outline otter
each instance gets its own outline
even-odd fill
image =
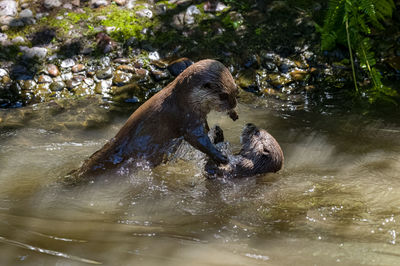
[[[241,135],[240,141],[242,145],[240,152],[236,155],[232,154],[229,143],[225,142],[222,129],[216,125],[210,132],[210,137],[216,145],[229,159],[229,163],[225,165],[218,165],[209,160],[205,166],[205,174],[208,178],[223,177],[229,177],[233,178],[254,176],[260,174],[279,171],[283,167],[284,157],[280,146],[273,136],[263,129],[259,129],[253,124],[248,123],[244,128]]]
[[[237,104],[236,100],[238,89],[230,72],[223,64],[215,60],[207,59],[191,65],[187,68],[163,89],[149,99],[132,114],[116,135],[99,150],[89,157],[80,168],[67,176],[74,179],[92,177],[110,169],[115,169],[133,161],[145,161],[150,167],[154,167],[165,161],[169,154],[173,153],[183,138],[194,147],[209,156],[216,165],[228,163],[228,159],[212,143],[207,135],[209,130],[206,118],[208,113],[212,110],[226,112],[235,121],[238,117],[234,109]]]

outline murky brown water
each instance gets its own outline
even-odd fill
[[[68,189],[56,183],[60,176],[77,166],[116,132],[128,116],[111,117],[106,110],[96,108],[96,104],[83,103],[72,108],[61,108],[56,105],[1,111],[0,150],[0,265],[87,265],[91,264],[120,265],[400,265],[400,249],[398,236],[400,229],[400,125],[357,115],[336,113],[331,115],[302,111],[274,100],[261,100],[250,103],[242,103],[239,107],[240,120],[233,122],[219,114],[211,114],[209,124],[220,124],[229,140],[238,150],[241,127],[249,121],[270,131],[280,143],[285,154],[285,169],[278,173],[238,180],[205,180],[201,175],[201,169],[197,160],[183,161],[161,166],[151,171],[147,169],[121,177],[111,176],[101,181]],[[93,128],[84,129],[89,124]],[[91,113],[91,119],[85,119]]]

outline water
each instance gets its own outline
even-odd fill
[[[145,168],[139,172],[107,177],[98,182],[71,188],[60,185],[57,181],[65,174],[76,167],[115,134],[128,115],[108,111],[94,102],[79,102],[74,105],[40,105],[28,108],[0,111],[0,150],[0,265],[222,265],[398,265],[400,261],[399,235],[400,231],[400,123],[343,112],[336,106],[323,112],[308,110],[305,105],[269,99],[248,99],[244,97],[239,107],[239,120],[235,122],[218,113],[210,114],[209,125],[218,123],[235,150],[240,149],[239,136],[244,124],[250,122],[268,130],[280,143],[285,155],[285,168],[278,173],[237,180],[204,180],[198,160],[179,161],[150,170]]]

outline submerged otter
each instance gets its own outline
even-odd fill
[[[229,159],[229,163],[225,165],[218,165],[211,161],[208,161],[205,167],[206,175],[211,178],[216,177],[246,177],[271,172],[277,172],[282,168],[284,160],[283,153],[279,144],[266,130],[258,129],[254,124],[247,124],[244,128],[241,135],[241,140],[242,148],[237,156],[232,154],[229,143],[223,142],[224,140],[222,129],[217,126],[210,131],[210,137],[216,145],[223,153],[227,155]]]
[[[228,69],[220,62],[213,60],[202,60],[190,66],[177,76],[177,78],[139,107],[130,117],[114,138],[107,143],[90,157],[79,169],[69,175],[71,177],[89,177],[97,175],[108,169],[124,166],[124,163],[129,163],[136,160],[144,160],[153,167],[163,162],[166,157],[172,152],[180,141],[184,139],[194,147],[206,154],[217,164],[228,164],[228,159],[213,145],[208,136],[207,114],[212,110],[227,112],[234,121],[238,118],[234,109],[237,103],[236,98],[238,90]]]

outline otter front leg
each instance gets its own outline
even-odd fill
[[[212,160],[218,164],[227,164],[229,161],[227,157],[225,156],[212,144],[202,123],[200,123],[187,128],[184,135],[184,139],[193,146],[202,152],[208,155]]]

